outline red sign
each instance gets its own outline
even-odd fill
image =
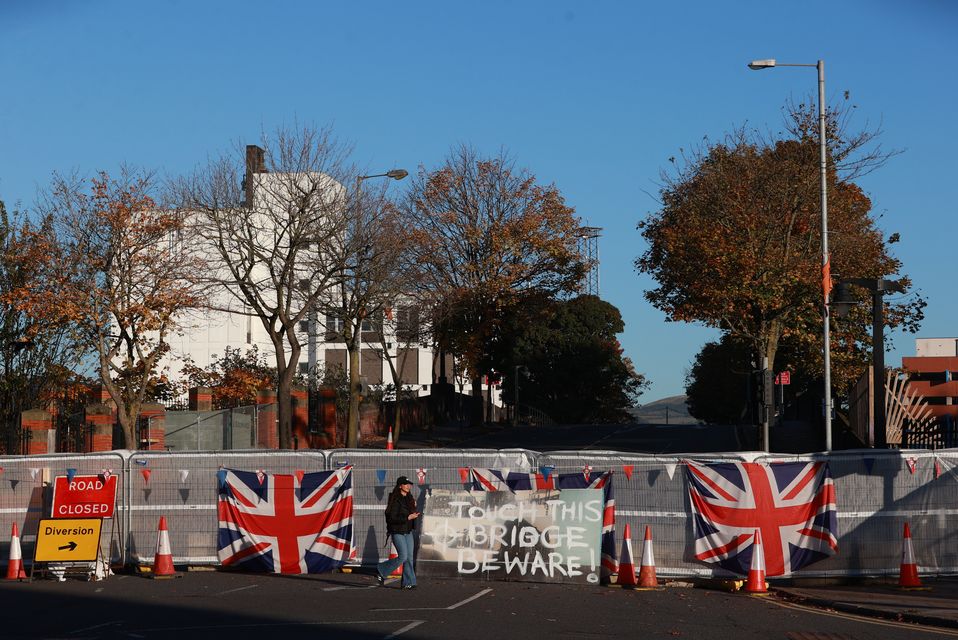
[[[776,385],[790,385],[790,371],[783,371],[777,374],[774,381]]]
[[[111,475],[105,479],[101,476],[86,476],[76,475],[69,484],[66,476],[57,476],[54,481],[52,518],[112,518],[114,511],[116,499],[117,475]]]

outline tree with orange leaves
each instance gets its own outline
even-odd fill
[[[658,285],[644,295],[671,320],[698,322],[718,329],[750,345],[757,368],[765,356],[774,368],[780,341],[787,336],[793,353],[809,369],[823,370],[820,331],[823,299],[819,154],[815,109],[799,103],[786,108],[787,135],[771,139],[741,129],[686,156],[674,174],[664,174],[660,208],[638,224],[648,248],[635,262],[638,271],[651,275]],[[831,277],[895,277],[903,265],[891,255],[871,213],[871,201],[853,179],[881,165],[890,156],[874,144],[878,131],[850,132],[847,112],[839,109],[828,111],[828,204]],[[867,357],[868,336],[863,323],[853,327],[846,322],[832,342],[836,355],[833,380],[837,388],[854,379]],[[888,325],[916,329],[925,303],[919,299],[891,305]]]
[[[116,178],[104,172],[89,180],[56,175],[39,208],[52,221],[52,236],[41,239],[48,246],[44,274],[18,292],[18,305],[33,316],[72,323],[76,327],[77,337],[93,350],[100,380],[115,403],[122,436],[121,447],[138,448],[137,417],[158,375],[158,363],[169,348],[168,340],[184,311],[202,304],[202,287],[196,282],[204,267],[188,246],[180,216],[155,202],[153,178],[147,173],[124,169]]]
[[[433,325],[436,340],[443,350],[459,355],[473,381],[473,395],[481,397],[479,379],[494,368],[493,345],[499,338],[505,311],[516,306],[526,292],[537,291],[550,296],[575,291],[583,273],[583,265],[575,246],[580,223],[555,185],[540,185],[529,171],[515,168],[514,161],[505,153],[485,158],[468,145],[454,148],[440,167],[432,171],[420,170],[412,185],[403,210],[413,238],[409,264],[415,275],[410,281],[418,284],[429,299],[436,318]]]

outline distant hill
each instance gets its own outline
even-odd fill
[[[689,415],[687,405],[687,396],[680,395],[660,399],[639,406],[630,410],[634,420],[639,423],[656,424],[672,424],[679,425],[698,424],[699,420]]]

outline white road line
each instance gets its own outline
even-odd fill
[[[214,595],[220,596],[245,590],[258,587],[257,583],[252,585],[248,585],[243,587],[240,587],[221,592]]]
[[[111,621],[113,622],[108,622],[75,630],[70,632],[69,631],[70,635],[83,633],[89,631],[97,629],[104,627],[115,625],[122,624],[123,621]]]
[[[322,591],[327,592],[343,590],[353,590],[374,589],[379,587],[380,585],[376,584],[371,585],[361,586],[346,585],[333,587],[322,588]]]
[[[410,623],[393,633],[385,636],[383,640],[389,640],[393,638],[397,637],[408,631],[417,627],[425,623],[425,621],[417,620]]]
[[[431,607],[409,608],[376,608],[370,610],[372,611],[434,611],[453,610],[479,598],[493,591],[492,587],[484,590],[462,601],[447,607]]]

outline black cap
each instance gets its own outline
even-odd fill
[[[406,476],[401,476],[397,478],[396,485],[397,487],[402,485],[413,484]]]

